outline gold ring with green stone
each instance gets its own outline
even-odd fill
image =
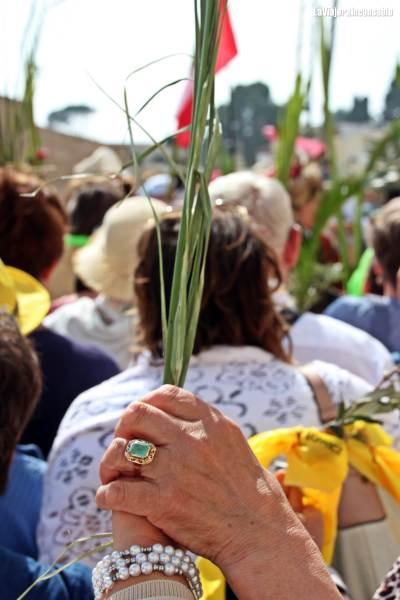
[[[125,449],[125,457],[128,461],[138,465],[146,465],[150,464],[153,460],[155,456],[156,452],[156,446],[150,442],[143,440],[137,439],[133,439],[128,442]]]

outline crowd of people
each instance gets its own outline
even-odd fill
[[[88,178],[71,185],[64,196],[33,175],[8,167],[0,168],[0,418],[2,454],[0,476],[0,587],[3,600],[15,600],[58,560],[77,562],[31,588],[26,598],[65,600],[92,598],[167,600],[201,598],[200,577],[193,552],[213,562],[199,562],[206,600],[271,598],[309,600],[400,598],[400,530],[392,521],[397,509],[375,485],[359,478],[351,520],[340,518],[334,561],[328,570],[321,555],[325,527],[319,510],[304,503],[301,489],[286,486],[284,471],[264,470],[245,440],[262,432],[301,425],[319,428],[336,416],[338,408],[365,397],[393,367],[400,348],[400,197],[387,203],[371,218],[368,238],[375,275],[381,282],[381,295],[366,294],[358,298],[343,294],[321,313],[299,311],[290,292],[291,273],[297,265],[302,243],[302,228],[308,226],[323,195],[314,173],[309,200],[302,198],[311,184],[283,187],[276,179],[248,171],[217,177],[209,186],[213,211],[198,329],[184,389],[163,385],[163,356],[159,251],[154,214],[159,219],[166,301],[168,307],[180,222],[179,201],[173,199],[171,176],[158,175],[136,191],[132,182],[117,178]],[[383,426],[397,449],[400,445],[400,411],[393,411],[383,416]],[[102,544],[112,530],[114,548],[88,552],[95,538]],[[224,574],[223,584],[207,585],[207,574],[217,566]],[[144,194],[154,189],[152,207]],[[81,538],[91,538],[84,543],[70,544]]]

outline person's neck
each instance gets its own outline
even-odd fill
[[[396,289],[391,283],[387,281],[383,283],[383,296],[394,299],[399,299],[400,295],[399,294],[399,290]]]

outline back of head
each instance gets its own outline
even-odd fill
[[[283,250],[294,221],[290,198],[286,190],[278,180],[250,172],[245,171],[233,173],[219,178],[210,183],[209,191],[212,202],[218,205],[219,201],[223,203],[243,206],[257,225],[261,234],[266,242],[279,256]]]
[[[206,267],[204,290],[194,350],[195,354],[216,345],[256,346],[266,350],[283,360],[289,359],[281,344],[287,332],[272,302],[272,293],[280,283],[280,275],[274,252],[270,250],[251,225],[237,215],[228,213],[215,214],[212,223]],[[154,355],[161,355],[161,320],[159,268],[156,231],[154,227],[143,235],[139,245],[139,264],[135,274],[135,288],[140,320],[140,343],[149,348]],[[167,306],[169,302],[180,219],[175,215],[161,219],[161,230]]]
[[[400,267],[400,196],[390,201],[378,212],[373,220],[371,235],[373,245],[377,259],[382,268],[384,277],[392,286],[397,287],[397,278]]]
[[[38,360],[29,341],[21,334],[14,318],[4,311],[0,311],[0,493],[4,492],[8,471],[17,442],[32,414],[36,405],[41,389],[41,373]]]
[[[112,185],[97,181],[93,181],[85,184],[74,190],[70,197],[68,204],[68,209],[71,233],[75,235],[84,235],[89,236],[100,226],[108,209],[122,199],[125,195],[123,191],[122,186]]]
[[[32,176],[17,172],[9,168],[1,168],[0,173],[0,258],[8,265],[21,269],[40,280],[62,255],[63,249],[63,238],[67,223],[66,215],[58,196],[45,188],[30,196],[23,196],[22,194],[31,194],[43,183]]]

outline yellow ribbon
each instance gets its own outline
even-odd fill
[[[302,488],[305,504],[315,507],[322,513],[324,524],[324,540],[322,551],[325,561],[329,564],[332,560],[337,530],[337,513],[342,488],[350,465],[370,481],[383,488],[396,500],[400,503],[400,453],[392,449],[392,439],[379,425],[357,420],[354,424],[345,426],[343,439],[315,428],[308,428],[300,426],[288,429],[279,429],[256,435],[249,440],[250,447],[262,465],[268,468],[274,460],[281,456],[286,456],[288,465],[284,484]],[[212,563],[200,558],[199,565],[204,592],[202,600],[225,600],[225,581],[221,572]]]

